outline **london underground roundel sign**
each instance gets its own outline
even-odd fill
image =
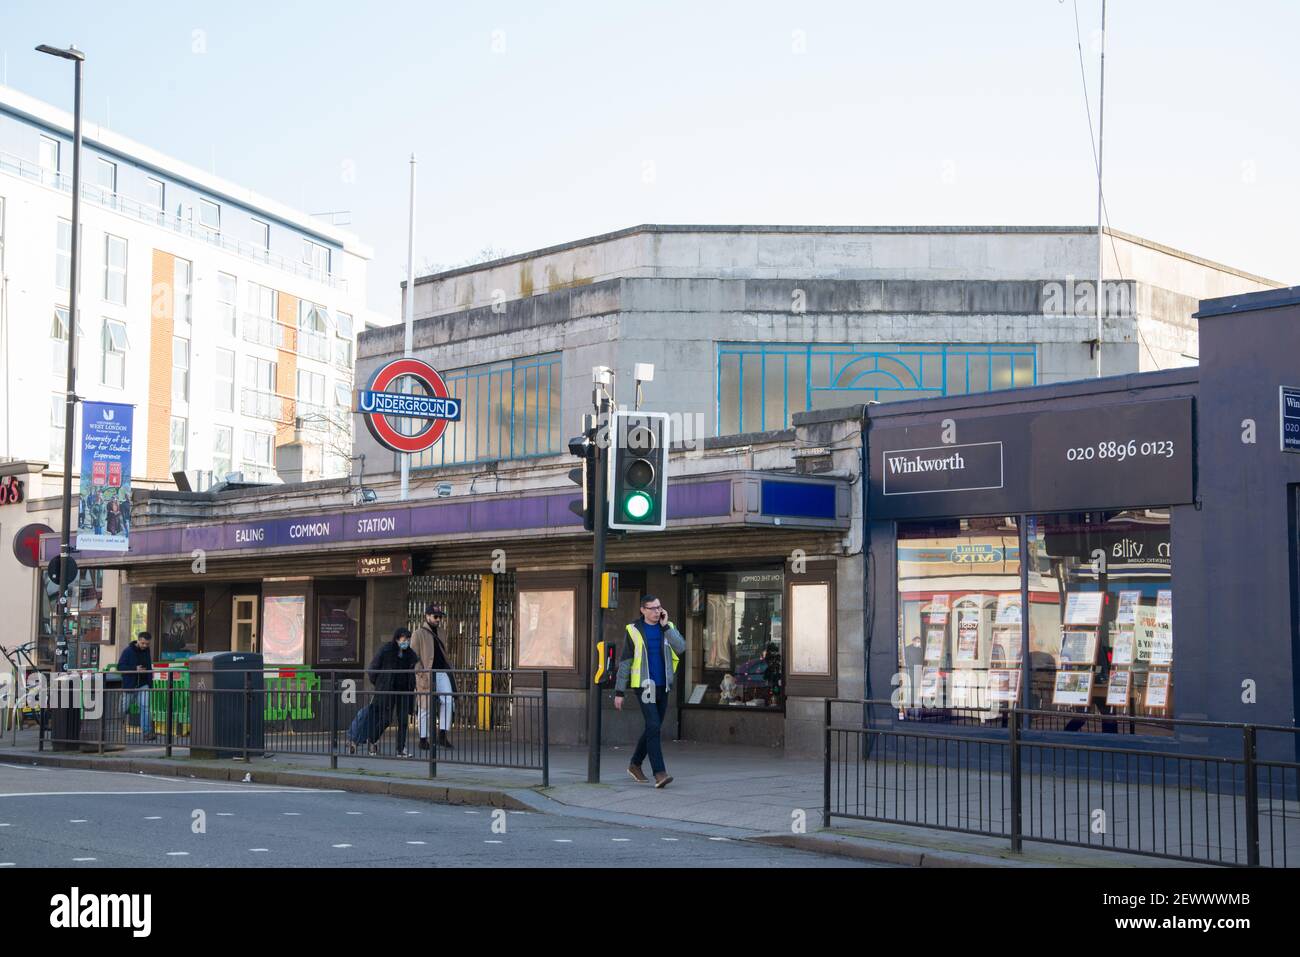
[[[362,415],[370,432],[381,445],[396,452],[419,453],[438,443],[449,421],[458,421],[461,416],[461,401],[450,396],[446,384],[438,372],[422,360],[406,357],[388,362],[374,372],[366,389],[357,391],[357,411]],[[412,434],[399,430],[396,423],[402,420],[422,420],[424,425]],[[400,390],[405,379],[420,385],[420,391],[408,393]]]

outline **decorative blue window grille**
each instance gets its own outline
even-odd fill
[[[412,459],[412,467],[416,468],[501,459],[511,459],[553,454],[560,451],[561,359],[559,352],[453,370],[442,374],[452,396],[462,401],[462,419],[449,424],[441,439],[434,447]]]
[[[1033,344],[832,344],[720,343],[717,358],[717,434],[726,435],[786,428],[795,412],[875,401],[882,402],[983,392],[1037,384],[1037,347]]]

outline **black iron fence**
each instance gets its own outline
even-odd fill
[[[192,757],[248,758],[275,755],[325,755],[335,769],[341,757],[397,759],[425,763],[432,778],[440,763],[541,771],[544,786],[549,785],[548,673],[540,671],[540,688],[497,691],[515,686],[510,673],[466,669],[430,674],[430,691],[391,690],[391,682],[403,689],[412,671],[297,671],[273,668],[188,674],[175,670],[150,686],[131,688],[104,684],[87,675],[52,690],[51,706],[43,708],[38,748],[103,752],[131,747],[162,749],[168,757],[183,749]]]
[[[1117,738],[1117,746],[1049,729],[1058,712],[1005,709],[1002,720],[976,730],[896,719],[898,711],[889,701],[827,700],[824,727],[824,823],[838,818],[918,826],[1005,838],[1018,853],[1024,841],[1093,848],[1211,864],[1284,867],[1300,862],[1300,769],[1295,728],[1157,718],[1186,750],[1169,750],[1169,737],[1154,739]],[[852,705],[854,721],[833,723],[833,711]]]

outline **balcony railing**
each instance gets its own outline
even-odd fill
[[[293,400],[268,392],[263,392],[251,389],[242,389],[241,409],[244,415],[265,419],[279,423],[291,422],[293,414]]]
[[[242,319],[243,337],[246,341],[289,351],[295,351],[297,346],[296,330],[268,317],[245,313]]]
[[[93,184],[82,183],[82,196],[84,200],[129,217],[220,248],[248,261],[261,264],[335,288],[347,291],[346,279],[269,251],[251,242],[232,238],[198,223],[170,215],[164,210]],[[0,171],[64,193],[71,194],[71,175],[46,169],[36,163],[0,150]]]
[[[327,336],[320,333],[304,330],[298,330],[298,351],[301,355],[324,362],[330,361],[330,342]]]

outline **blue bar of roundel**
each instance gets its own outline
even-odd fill
[[[836,516],[836,491],[834,485],[767,480],[761,480],[761,515],[834,520]]]

